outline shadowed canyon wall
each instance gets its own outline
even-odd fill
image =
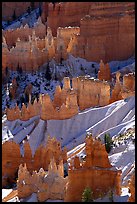
[[[18,17],[26,12],[27,12],[28,7],[31,7],[32,3],[31,5],[31,2],[2,2],[2,20],[5,21],[12,21],[13,19],[12,17],[15,11],[15,13],[16,17]],[[34,8],[38,8],[40,4],[40,2],[34,2],[33,4]]]

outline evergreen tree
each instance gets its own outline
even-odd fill
[[[30,3],[31,10],[34,10],[35,6],[35,3],[33,2]]]
[[[41,17],[42,11],[41,6],[39,6],[39,14]]]
[[[109,133],[106,133],[104,137],[105,147],[107,152],[109,153],[112,147],[112,140]]]
[[[88,187],[86,187],[83,192],[82,197],[82,202],[93,202],[93,194],[92,190]]]
[[[31,12],[31,8],[29,6],[27,9],[28,14],[32,13]]]
[[[49,62],[47,65],[46,74],[45,75],[46,79],[50,81],[51,79],[51,73],[49,65]]]
[[[13,21],[16,20],[17,16],[16,15],[15,9],[12,16]]]
[[[6,71],[6,77],[8,75],[9,71],[8,67],[6,65],[5,73]]]
[[[110,190],[109,193],[109,198],[110,202],[114,202],[113,195],[113,190]]]

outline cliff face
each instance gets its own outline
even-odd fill
[[[44,170],[47,170],[51,158],[54,157],[57,165],[59,164],[60,160],[63,160],[63,163],[67,161],[67,151],[65,148],[62,150],[59,142],[54,138],[48,138],[48,140],[46,146],[40,146],[36,151],[34,155],[34,157],[32,157],[32,154],[30,146],[28,142],[25,142],[23,146],[24,146],[24,156],[21,155],[20,150],[20,146],[14,142],[8,142],[3,143],[2,148],[2,177],[3,175],[2,181],[2,185],[5,186],[10,180],[14,179],[20,164],[26,163],[27,166],[29,171],[32,173],[33,170],[39,170],[40,168],[44,168]]]
[[[135,20],[133,15],[129,15],[125,13],[122,15],[113,15],[112,11],[112,16],[108,15],[109,16],[86,16],[81,20],[80,31],[80,36],[78,36],[78,45],[77,49],[79,50],[78,55],[82,57],[82,58],[86,58],[89,61],[100,61],[101,58],[105,63],[109,61],[116,60],[123,60],[128,58],[134,54],[135,42],[135,25]]]
[[[50,3],[46,2],[42,2],[42,12],[41,19],[42,17],[42,21],[45,25],[46,20],[47,22],[48,12],[48,4]]]
[[[61,3],[57,3],[54,5],[51,3],[49,3],[48,11],[48,15],[47,22],[48,26],[52,29],[53,35],[54,36],[58,35],[57,34],[57,28],[60,27],[76,26],[80,26],[80,22],[81,18],[88,14],[91,2],[78,2],[80,3],[74,2],[59,2]]]
[[[83,191],[87,186],[91,188],[93,192],[93,199],[98,198],[101,194],[105,194],[106,193],[111,189],[115,189],[117,194],[120,195],[120,177],[122,172],[121,171],[113,170],[110,168],[112,167],[109,162],[108,155],[105,149],[104,145],[103,145],[97,140],[93,140],[91,136],[86,137],[86,161],[80,162],[78,157],[74,157],[73,165],[71,165],[69,170],[68,173],[68,182],[66,186],[65,200],[66,202],[70,202],[74,201],[76,202],[81,201]]]
[[[2,2],[2,20],[5,21],[12,21],[13,19],[12,17],[15,11],[16,18],[17,17],[18,17],[23,14],[27,11],[28,7],[31,7],[31,4],[32,6],[31,2]],[[34,8],[35,8],[39,7],[40,3],[41,2],[34,2]]]
[[[49,14],[47,22],[49,27],[53,30],[53,36],[56,36],[57,29],[58,27],[75,26],[80,26],[80,36],[77,36],[78,40],[77,55],[72,48],[71,53],[83,58],[85,58],[89,61],[100,61],[101,58],[105,62],[113,60],[122,60],[126,59],[134,54],[135,42],[135,20],[134,16],[135,8],[134,10],[135,4],[132,2],[123,2],[125,3],[119,2],[81,2],[77,3],[75,2],[69,2],[65,3],[56,3],[54,7],[52,3],[49,4]]]

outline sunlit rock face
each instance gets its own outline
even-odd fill
[[[65,201],[69,202],[76,201],[74,202],[81,201],[83,191],[87,186],[91,188],[93,193],[93,198],[98,198],[102,193],[106,193],[111,189],[115,189],[118,196],[121,192],[120,187],[120,180],[121,174],[122,172],[120,170],[112,169],[112,167],[110,163],[109,164],[108,154],[106,151],[105,146],[101,144],[101,142],[92,138],[92,136],[88,136],[86,139],[86,147],[85,149],[86,153],[86,157],[85,161],[81,162],[80,163],[79,157],[76,156],[71,163],[71,165],[68,172],[68,181],[66,186]]]

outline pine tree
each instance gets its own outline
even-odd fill
[[[112,147],[112,140],[109,133],[106,133],[104,137],[105,147],[107,152],[109,153]]]
[[[83,192],[82,197],[82,202],[93,202],[93,195],[92,197],[93,193],[92,190],[88,187],[86,187]]]
[[[16,18],[16,14],[15,9],[12,16],[13,21],[16,20],[17,16]]]
[[[45,76],[48,81],[52,80],[51,79],[51,73],[49,65],[49,64],[48,62],[46,72]]]

